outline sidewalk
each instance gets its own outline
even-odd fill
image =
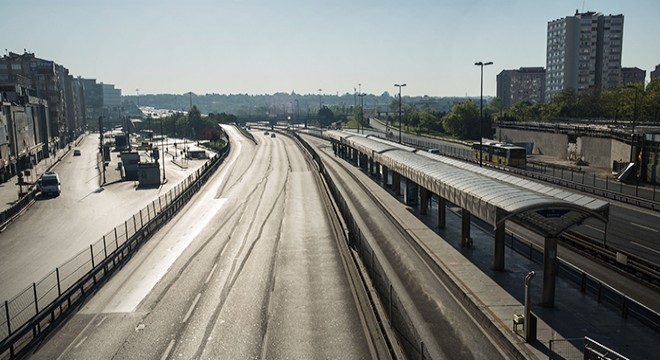
[[[23,185],[22,188],[23,193],[26,193],[35,188],[36,188],[36,183],[40,176],[47,171],[51,170],[64,157],[71,151],[67,145],[63,148],[57,150],[56,155],[42,160],[30,170],[30,176],[24,177],[25,182],[32,184],[30,185]],[[19,199],[19,191],[18,178],[15,176],[0,184],[0,212],[7,210],[15,204]],[[75,145],[71,144],[71,149],[73,149]]]
[[[660,345],[657,341],[659,334],[634,318],[623,319],[621,313],[608,305],[599,303],[593,296],[582,293],[576,285],[561,277],[557,278],[554,308],[541,307],[543,265],[535,262],[507,247],[505,251],[505,271],[492,270],[493,254],[493,236],[477,226],[472,226],[471,236],[474,242],[472,247],[460,246],[461,230],[461,217],[453,211],[447,211],[446,225],[444,229],[436,229],[437,203],[426,215],[419,215],[419,208],[412,208],[398,216],[414,216],[429,226],[429,231],[442,237],[445,241],[433,241],[435,236],[425,236],[418,232],[416,236],[436,259],[464,289],[465,295],[473,300],[491,319],[505,328],[512,341],[524,344],[530,353],[540,358],[567,359],[582,359],[580,348],[585,345],[583,338],[587,336],[631,359],[641,359],[652,358],[660,352]],[[524,279],[529,271],[534,271],[536,275],[531,282],[531,310],[538,317],[537,332],[537,341],[525,344],[523,326],[515,334],[511,332],[513,325],[513,313],[523,313],[524,295]],[[398,202],[399,198],[391,198]]]

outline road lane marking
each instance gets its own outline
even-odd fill
[[[604,233],[604,230],[600,229],[590,225],[584,225],[584,226],[599,232]]]
[[[105,316],[103,316],[100,321],[96,324],[96,327],[98,327],[105,321],[107,317]]]
[[[168,346],[165,351],[161,357],[161,360],[166,360],[169,356],[169,354],[172,350],[175,343],[175,341],[173,338],[168,345]]]
[[[630,222],[630,224],[641,228],[644,229],[654,232],[659,232],[659,230],[649,227],[639,224],[632,222]]]
[[[182,321],[182,323],[186,323],[191,315],[195,307],[201,296],[201,293],[198,293],[195,299],[191,305],[187,313]]]
[[[660,254],[660,251],[657,250],[644,245],[636,242],[631,242],[631,244],[633,244],[643,248],[647,250],[649,250]]]
[[[205,281],[205,284],[207,284],[210,280],[217,267],[217,263],[216,262],[210,272]]]
[[[78,344],[74,346],[74,349],[76,349],[84,343],[88,337],[86,335]]]

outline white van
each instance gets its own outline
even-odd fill
[[[57,173],[53,172],[47,172],[41,176],[37,183],[38,188],[42,195],[46,195],[59,196],[61,192],[61,185],[59,177]]]

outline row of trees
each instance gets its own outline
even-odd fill
[[[176,113],[161,119],[163,132],[166,135],[170,137],[187,138],[198,140],[208,140],[214,142],[222,138],[222,130],[219,125],[221,123],[236,123],[236,118],[234,115],[222,113],[219,114],[211,113],[204,117],[194,104],[192,108],[186,115],[182,112]]]
[[[528,101],[521,101],[505,109],[500,98],[493,98],[483,103],[483,122],[480,121],[480,104],[470,99],[458,102],[447,112],[434,111],[408,104],[403,104],[403,126],[410,127],[418,132],[429,133],[443,133],[459,139],[477,139],[482,135],[488,137],[493,122],[510,121],[539,121],[546,122],[561,121],[565,122],[604,121],[616,124],[636,122],[637,126],[647,123],[660,124],[660,79],[655,79],[646,86],[639,84],[620,85],[606,90],[593,89],[582,93],[571,89],[566,89],[546,103],[532,103]],[[390,111],[396,115],[388,116],[388,122],[397,121],[398,101],[394,99],[390,105]],[[483,127],[480,133],[479,127],[481,122]]]

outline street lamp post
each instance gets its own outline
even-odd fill
[[[162,183],[164,184],[167,182],[165,170],[165,139],[163,129],[163,121],[162,117],[160,122],[161,138],[161,151],[162,155],[163,173],[163,178]]]
[[[634,88],[635,90],[634,106],[633,111],[632,127],[631,132],[631,145],[630,162],[634,162],[634,156],[635,134],[635,127],[637,119],[637,114],[638,110],[637,107],[638,91],[638,87],[633,85],[627,85],[626,88]]]
[[[399,88],[399,108],[398,112],[399,118],[399,137],[398,142],[401,143],[401,119],[402,115],[401,108],[401,88],[406,86],[406,84],[394,84],[394,86]]]
[[[494,62],[476,62],[475,65],[480,66],[481,70],[481,80],[480,111],[479,134],[479,140],[480,144],[479,151],[479,163],[480,167],[483,166],[483,139],[482,141],[483,135],[483,67],[488,65],[492,65]]]
[[[366,94],[364,93],[359,93],[358,95],[360,98],[360,111],[358,123],[357,131],[359,134],[360,130],[360,123],[363,123],[364,112],[363,107],[363,99]],[[364,124],[362,124],[362,133],[364,133]]]

